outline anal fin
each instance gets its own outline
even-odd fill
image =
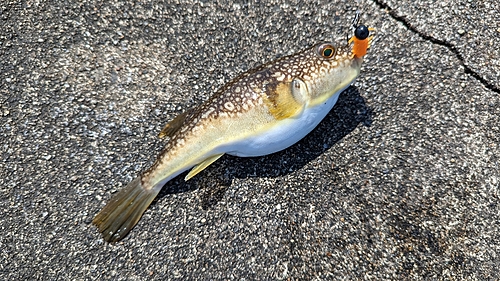
[[[194,167],[188,174],[185,178],[186,181],[190,179],[203,170],[211,164],[220,158],[224,153],[219,154],[213,155],[203,161]]]

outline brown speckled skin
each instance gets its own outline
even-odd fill
[[[204,160],[213,149],[225,143],[231,142],[265,129],[270,124],[292,116],[317,99],[322,102],[323,97],[330,89],[325,89],[325,79],[329,79],[328,73],[357,64],[352,68],[357,68],[358,72],[362,60],[353,58],[349,46],[336,47],[329,43],[323,43],[307,49],[292,55],[286,56],[241,74],[216,92],[209,100],[189,112],[179,129],[169,134],[171,138],[153,166],[142,174],[143,188],[153,188],[159,183],[164,181],[167,173],[175,177],[180,171],[193,166]],[[292,94],[292,84],[296,87],[301,86],[293,83],[294,79],[298,79],[306,83],[309,97],[304,101]],[[324,46],[330,46],[335,47],[336,51],[332,57],[326,58],[319,53]]]
[[[272,153],[288,147],[311,131],[333,106],[340,92],[351,84],[359,73],[362,59],[353,56],[349,46],[339,47],[334,53],[334,46],[326,43],[310,48],[296,54],[284,57],[249,71],[237,77],[218,91],[205,103],[178,116],[168,123],[160,133],[160,137],[166,136],[171,137],[164,150],[153,165],[114,196],[110,201],[96,216],[93,221],[103,235],[104,239],[111,242],[120,240],[132,229],[166,182],[194,166],[187,178],[194,176],[225,153],[242,156],[257,156]]]

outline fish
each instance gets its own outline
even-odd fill
[[[371,29],[353,22],[354,34],[345,44],[337,44],[330,42],[320,43],[294,54],[282,57],[241,74],[222,87],[204,103],[180,114],[165,125],[159,134],[161,138],[169,138],[163,150],[153,165],[144,171],[116,194],[95,217],[92,221],[107,242],[117,242],[124,238],[135,225],[166,183],[182,173],[191,169],[185,177],[185,181],[191,179],[225,154],[242,157],[254,157],[266,155],[283,150],[299,141],[315,128],[333,107],[337,101],[341,92],[351,85],[359,74],[363,59],[371,43],[373,36],[369,36]]]

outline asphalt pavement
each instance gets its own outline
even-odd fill
[[[500,4],[496,1],[393,1],[371,0],[349,1],[89,1],[1,1],[0,5],[0,280],[452,280],[499,280],[500,248]],[[164,124],[181,112],[206,100],[213,92],[240,73],[258,65],[326,40],[345,43],[356,10],[362,10],[361,22],[376,29],[376,39],[365,60],[359,79],[342,94],[336,106],[313,132],[293,147],[265,157],[243,158],[225,156],[188,182],[178,178],[168,183],[130,234],[118,244],[107,244],[90,221],[114,194],[154,161],[166,141],[156,137]]]

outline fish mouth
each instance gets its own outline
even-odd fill
[[[364,56],[360,57],[353,56],[355,57],[353,57],[353,61],[352,63],[353,67],[358,68],[360,68],[363,61]]]

